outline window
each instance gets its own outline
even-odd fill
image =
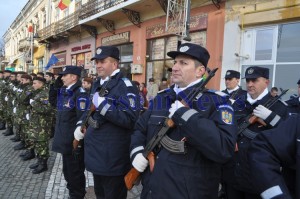
[[[120,52],[120,58],[119,67],[124,76],[131,80],[132,78],[131,69],[131,65],[133,61],[133,45],[131,44],[123,44],[125,45],[121,45],[117,46]]]
[[[296,82],[298,81],[300,72],[300,40],[298,34],[300,31],[300,22],[295,23],[279,24],[275,26],[253,28],[245,30],[243,34],[242,47],[242,55],[249,55],[249,59],[242,59],[241,70],[242,78],[247,67],[252,66],[260,66],[270,68],[270,82],[269,89],[274,86],[284,89],[289,89],[288,93],[281,99],[287,100],[291,94],[297,94],[297,86]],[[245,81],[241,81],[242,87],[245,88]]]
[[[177,49],[178,43],[178,37],[176,36],[169,36],[171,37],[167,37],[150,40],[147,41],[147,67],[146,82],[148,82],[148,79],[152,77],[158,85],[161,83],[161,78],[167,78],[170,82],[171,69],[173,65],[173,61],[168,55],[167,57],[167,52],[174,51]],[[193,43],[199,44],[205,47],[206,45],[206,31],[203,31],[199,32],[195,32],[190,34],[192,40],[190,41]],[[186,41],[182,41],[183,43]]]

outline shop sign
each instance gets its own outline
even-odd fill
[[[101,42],[103,46],[104,45],[114,45],[124,43],[126,43],[130,41],[130,32],[128,31],[129,32],[125,32],[117,34],[107,37],[102,38]]]
[[[176,27],[170,28],[166,33],[166,25],[164,22],[163,24],[159,24],[149,27],[147,27],[146,32],[146,38],[148,39],[157,37],[171,34],[179,31],[175,30],[180,27]],[[202,30],[207,28],[207,14],[201,14],[203,15],[199,15],[190,17],[190,31],[198,30]]]
[[[70,51],[74,52],[84,50],[85,50],[89,49],[87,50],[91,49],[91,44],[87,44],[85,45],[80,46],[76,46],[70,49],[72,50]]]

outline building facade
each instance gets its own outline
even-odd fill
[[[251,0],[247,1],[239,0],[230,0],[226,1],[216,0],[191,0],[189,12],[189,36],[192,41],[185,41],[178,33],[178,27],[166,22],[170,19],[173,12],[184,11],[180,6],[172,10],[168,5],[172,1],[164,0],[73,0],[67,8],[62,11],[58,6],[60,0],[45,0],[33,1],[29,0],[4,36],[6,67],[17,70],[34,71],[42,71],[53,53],[59,60],[50,70],[56,73],[61,71],[63,66],[72,64],[83,67],[87,73],[95,73],[95,64],[89,60],[94,55],[96,47],[102,45],[116,45],[120,51],[120,67],[122,71],[128,78],[142,82],[147,82],[152,76],[159,85],[163,77],[169,79],[173,61],[165,54],[169,51],[175,50],[179,42],[191,42],[199,44],[207,48],[211,56],[207,67],[219,69],[216,75],[209,84],[209,88],[224,89],[224,80],[225,72],[229,69],[238,70],[243,74],[247,67],[255,65],[264,66],[270,68],[271,74],[271,82],[270,87],[275,86],[285,89],[290,88],[290,94],[295,93],[296,89],[296,83],[299,78],[300,57],[299,56],[300,44],[297,35],[300,29],[299,16],[299,8],[300,0]],[[172,0],[178,4],[188,1]],[[34,32],[29,32],[30,26],[34,28]],[[245,86],[243,79],[240,85]],[[39,33],[37,39],[34,33]]]

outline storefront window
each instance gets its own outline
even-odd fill
[[[170,79],[171,73],[171,69],[173,65],[173,60],[169,57],[167,56],[167,52],[176,50],[179,42],[178,41],[178,37],[176,36],[171,36],[169,37],[161,38],[150,40],[147,41],[147,69],[146,82],[152,77],[158,85],[161,83],[162,78],[167,78],[169,85],[173,84],[172,83]],[[199,32],[195,32],[190,34],[190,35],[192,39],[192,43],[198,44],[204,47],[206,46],[206,31],[203,31]],[[186,41],[182,41],[183,44]]]
[[[126,45],[121,45],[117,46],[120,52],[120,60],[119,67],[124,76],[131,80],[132,78],[131,70],[131,66],[133,61],[133,45],[131,44],[124,44]]]

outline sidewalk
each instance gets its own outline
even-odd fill
[[[38,174],[32,174],[29,165],[37,161],[35,159],[27,161],[22,161],[19,155],[22,151],[14,151],[13,146],[17,144],[10,140],[13,136],[6,137],[1,133],[5,131],[0,131],[0,198],[11,199],[68,199],[68,192],[62,172],[62,162],[61,155],[51,151],[48,161],[48,171]],[[94,192],[94,184],[92,174],[86,171],[86,181],[87,193],[85,198],[90,199],[96,199]],[[139,194],[141,190],[141,187],[134,187],[134,189],[128,193],[127,199],[139,199]]]

